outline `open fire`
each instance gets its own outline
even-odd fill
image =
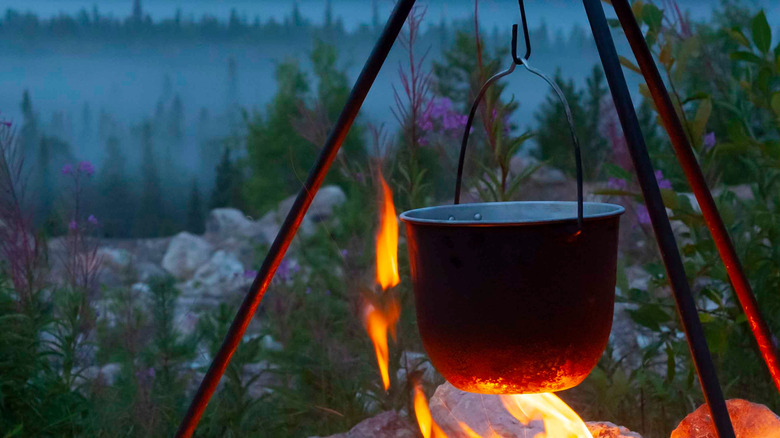
[[[398,224],[391,190],[379,171],[378,178],[381,186],[379,228],[376,241],[376,282],[383,292],[377,296],[366,297],[367,303],[364,308],[364,324],[374,347],[378,365],[385,390],[389,389],[390,381],[388,364],[389,358],[388,333],[395,340],[395,327],[400,315],[400,307],[395,296],[387,291],[400,283],[397,249],[398,243]]]
[[[388,292],[400,283],[398,268],[398,223],[391,190],[380,172],[378,178],[380,185],[380,198],[379,227],[376,239],[376,283],[381,289],[381,294],[367,298],[363,316],[367,332],[373,344],[384,389],[390,389],[388,334],[395,339],[395,327],[400,315],[400,308],[396,297]],[[551,393],[534,394],[504,395],[500,397],[504,408],[516,419],[525,425],[535,422],[541,422],[545,430],[532,438],[593,438],[585,424],[574,411],[559,398]],[[424,438],[444,438],[448,436],[434,420],[420,382],[416,381],[414,385],[414,410],[420,430]],[[476,432],[463,421],[458,421],[458,435],[470,438],[499,437],[494,431],[487,435],[481,435]]]
[[[550,393],[541,394],[491,395],[487,397],[499,397],[505,410],[523,425],[528,426],[540,425],[541,427],[530,430],[544,430],[527,438],[593,438],[587,426],[582,420],[568,405],[555,395]],[[424,438],[444,438],[449,437],[444,431],[434,420],[420,384],[416,381],[415,385],[414,404],[415,413],[420,430]],[[451,435],[456,437],[473,438],[497,438],[502,436],[490,427],[487,433],[480,434],[476,432],[465,422],[458,418],[454,411],[449,411],[450,415],[454,416],[456,420],[455,430]],[[449,423],[451,430],[454,424]]]

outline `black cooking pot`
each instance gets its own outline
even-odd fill
[[[464,391],[499,394],[548,392],[567,389],[580,383],[596,365],[607,344],[612,322],[615,291],[619,217],[625,210],[616,204],[584,203],[580,229],[576,202],[498,202],[439,206],[408,211],[400,215],[406,227],[419,330],[425,348],[434,366],[453,385]]]

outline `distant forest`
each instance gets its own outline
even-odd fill
[[[255,42],[284,38],[285,45],[297,40],[310,41],[314,37],[332,41],[344,37],[357,40],[376,35],[385,23],[386,17],[380,15],[374,1],[371,23],[362,23],[353,31],[346,31],[342,17],[334,17],[328,1],[322,24],[314,24],[302,15],[297,2],[293,2],[289,15],[281,20],[256,16],[250,18],[232,9],[228,20],[221,20],[209,15],[193,18],[178,10],[175,16],[154,21],[150,15],[144,13],[140,0],[135,0],[132,12],[125,19],[101,14],[97,5],[90,10],[82,9],[76,16],[63,14],[47,19],[38,18],[37,14],[7,9],[0,20],[0,34],[6,42],[33,44],[65,39],[105,43],[149,41],[183,42],[195,43],[206,41],[214,43],[227,42]],[[552,36],[543,22],[531,32],[535,48],[542,50],[548,49],[553,44],[560,51],[571,44],[579,45],[587,32],[582,27],[574,27],[567,36],[562,31]],[[447,41],[452,35],[452,30],[473,26],[471,20],[448,22],[441,20],[435,24],[429,20],[422,40],[433,39],[438,42]],[[504,41],[509,34],[507,29],[485,29],[488,37],[499,38]]]
[[[319,79],[310,64],[313,47],[332,47],[336,58],[330,68],[345,76],[339,87],[350,85],[386,18],[375,12],[371,21],[350,30],[327,9],[322,23],[315,24],[301,16],[297,3],[292,3],[289,15],[281,21],[260,17],[246,18],[234,10],[227,21],[208,16],[193,19],[180,12],[172,18],[153,20],[136,0],[128,18],[100,15],[98,8],[42,19],[34,14],[7,10],[0,21],[0,53],[29,70],[35,61],[40,68],[56,71],[66,64],[75,65],[82,76],[66,78],[64,84],[75,88],[38,98],[55,84],[44,75],[44,91],[6,88],[0,103],[0,120],[12,121],[30,170],[29,187],[34,196],[37,223],[53,236],[66,232],[62,191],[73,182],[67,166],[87,169],[92,183],[78,186],[87,209],[99,219],[104,237],[159,236],[182,230],[202,231],[204,215],[209,208],[227,206],[244,207],[230,200],[238,182],[248,175],[246,137],[253,124],[267,116],[266,101],[258,101],[238,79],[241,66],[248,71],[253,85],[273,94],[279,81],[279,68],[291,60],[298,65],[309,90],[315,90]],[[88,100],[96,86],[91,81],[111,75],[102,71],[103,65],[118,64],[122,70],[138,63],[157,68],[157,64],[186,52],[190,63],[161,69],[154,83],[138,89],[121,89],[121,97],[141,92],[152,105],[136,108],[121,98],[102,103]],[[589,42],[584,29],[573,27],[566,36],[561,32],[551,35],[544,23],[531,31],[538,60],[548,53],[547,64],[561,65],[567,57],[577,56]],[[427,50],[426,64],[438,59],[443,48],[451,47],[458,31],[473,32],[473,21],[435,22],[431,18],[415,44]],[[491,51],[506,51],[510,29],[481,29],[483,41]],[[398,68],[405,60],[399,43],[378,81],[395,84]],[[185,87],[174,82],[178,71],[207,70],[205,82],[189,81]],[[392,87],[377,87],[379,111],[391,115]],[[2,78],[25,83],[29,77],[13,77],[13,66]],[[17,118],[7,119],[10,107],[22,109]],[[538,87],[523,92],[545,94],[547,89]],[[52,57],[39,62],[41,52]],[[58,100],[70,92],[70,101]],[[115,87],[125,87],[120,77]],[[112,89],[101,92],[110,97]]]

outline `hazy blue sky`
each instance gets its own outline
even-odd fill
[[[294,0],[144,0],[143,8],[155,19],[172,17],[179,8],[185,16],[199,17],[206,14],[225,19],[229,16],[231,9],[235,9],[239,14],[251,19],[257,16],[264,21],[273,18],[278,20],[289,14]],[[2,0],[2,8],[33,11],[41,16],[52,16],[63,12],[72,14],[84,8],[91,10],[96,3],[100,12],[118,17],[125,17],[131,12],[132,0],[29,0]],[[526,4],[530,20],[544,20],[551,26],[569,28],[573,23],[582,22],[584,13],[578,0],[528,0]],[[334,15],[342,18],[348,29],[371,20],[372,0],[332,0]],[[473,10],[473,0],[419,0],[417,4],[428,5],[430,19],[460,19],[470,17]],[[485,25],[504,25],[517,14],[516,2],[508,0],[481,0],[480,5],[481,19]],[[326,0],[298,0],[300,8],[304,16],[315,22],[323,21]],[[678,0],[680,4],[695,17],[706,17],[720,0]],[[768,15],[780,14],[780,1],[766,0],[756,0],[767,8]],[[375,0],[382,16],[387,16],[394,2],[390,0]]]
[[[309,48],[291,48],[283,42],[263,41],[251,44],[203,44],[180,51],[177,47],[151,46],[138,50],[112,46],[85,49],[49,42],[32,50],[19,51],[7,46],[0,50],[0,111],[3,117],[20,120],[19,104],[23,90],[29,90],[36,109],[46,122],[56,111],[76,116],[87,102],[95,112],[106,110],[130,126],[152,115],[160,98],[164,76],[171,78],[173,91],[182,96],[186,114],[186,125],[195,130],[198,112],[203,108],[221,108],[225,101],[226,66],[228,55],[236,58],[239,102],[245,108],[262,110],[275,91],[273,73],[278,62],[296,55],[307,69]],[[198,19],[206,14],[226,20],[233,9],[251,22],[258,16],[261,21],[282,20],[290,15],[294,2],[290,0],[142,0],[143,8],[155,21],[172,17],[180,10],[184,17]],[[33,12],[43,19],[62,14],[74,15],[97,4],[100,14],[121,18],[130,16],[133,0],[0,0],[0,15],[8,8]],[[568,36],[575,25],[586,30],[588,26],[580,0],[528,0],[526,4],[531,27],[545,23],[553,35]],[[596,50],[586,38],[580,49],[564,53],[559,46],[535,51],[533,62],[549,74],[560,68],[565,77],[575,78],[580,84],[598,61]],[[372,88],[361,113],[372,120],[392,126],[394,121],[390,108],[393,101],[392,85],[398,85],[398,66],[409,61],[401,57],[402,47],[395,47],[376,83],[385,85]],[[510,91],[521,103],[516,122],[523,126],[533,125],[533,113],[549,90],[536,79],[520,73],[506,79]],[[520,18],[515,0],[479,0],[480,25],[487,35],[495,27],[507,32]],[[471,18],[473,13],[473,0],[417,0],[428,9],[423,25]],[[333,13],[349,31],[372,20],[373,0],[332,0]],[[371,40],[340,45],[340,65],[347,69],[351,80],[355,78],[370,50]],[[325,13],[326,0],[298,0],[299,9],[306,18],[315,23],[322,23]],[[677,0],[695,18],[708,18],[720,0]],[[780,0],[756,0],[765,10],[774,27],[780,25]],[[383,22],[395,2],[390,0],[375,0]],[[636,90],[636,76],[627,74],[632,90]],[[438,59],[439,53],[431,53],[430,59]],[[625,49],[623,41],[616,42]]]

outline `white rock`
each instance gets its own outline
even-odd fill
[[[245,216],[240,210],[232,208],[220,208],[211,210],[206,220],[206,233],[215,235],[222,239],[230,237],[238,237],[251,238],[256,236],[259,232],[259,228],[257,224]]]
[[[306,218],[315,222],[320,222],[332,218],[334,208],[343,204],[346,200],[346,195],[340,187],[333,185],[320,187],[307,213]],[[287,214],[291,208],[297,195],[294,195],[287,198],[280,203],[277,212],[279,218],[283,219]]]
[[[407,378],[407,374],[420,373],[423,383],[432,383],[436,380],[437,373],[426,354],[417,352],[410,352],[403,352],[399,361],[400,365],[397,374],[399,385],[405,385]]]
[[[410,422],[395,411],[387,411],[362,421],[355,426],[350,431],[343,433],[330,436],[326,438],[415,438],[419,436],[419,431],[414,428]]]
[[[209,260],[197,269],[182,291],[184,295],[192,295],[216,297],[222,296],[226,293],[232,292],[251,281],[251,279],[244,278],[244,267],[240,261],[232,254],[222,250],[215,252]]]
[[[448,382],[438,387],[434,395],[429,401],[432,418],[449,438],[468,438],[472,436],[469,432],[473,432],[481,436],[497,436],[511,438],[533,437],[546,431],[542,420],[534,420],[524,424],[512,416],[505,408],[500,395],[486,395],[466,392],[458,390]],[[585,424],[596,438],[642,438],[625,428],[616,426],[610,423],[594,422]],[[463,425],[468,426],[471,430],[465,432]]]
[[[97,254],[101,259],[103,266],[118,271],[129,267],[133,261],[133,255],[125,249],[105,247],[102,247],[97,250]]]
[[[166,275],[166,271],[158,265],[150,262],[140,262],[135,264],[135,268],[137,275],[137,279],[141,282],[148,282],[153,278],[158,277],[162,277]]]
[[[186,232],[181,232],[171,239],[162,261],[162,267],[171,274],[180,279],[188,279],[203,264],[208,261],[212,251],[212,246],[204,239]]]

